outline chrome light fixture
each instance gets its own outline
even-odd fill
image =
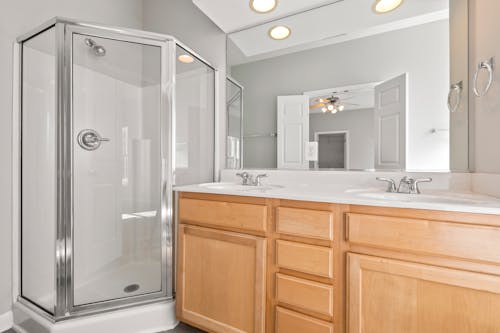
[[[396,9],[401,6],[404,0],[375,0],[375,2],[373,6],[373,11],[376,13],[382,14],[390,12]]]
[[[276,8],[278,0],[250,0],[250,8],[254,11],[261,14],[266,13],[268,13],[272,11]]]
[[[278,25],[280,26],[275,26],[270,29],[268,33],[271,38],[275,40],[283,40],[288,38],[291,34],[291,30],[288,26]]]

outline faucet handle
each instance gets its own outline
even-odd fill
[[[251,180],[251,176],[248,172],[244,171],[246,172],[238,173],[235,175],[241,177],[243,186],[244,185],[248,185],[249,183],[250,178]]]
[[[388,184],[388,186],[386,192],[392,193],[396,192],[396,184],[394,180],[389,178],[381,177],[377,177],[376,180],[379,181],[387,182]]]
[[[261,179],[269,176],[266,174],[260,174],[256,176],[255,175],[254,181],[254,185],[259,186],[263,185],[261,183]]]
[[[423,178],[415,179],[414,182],[414,186],[417,193],[417,194],[421,194],[420,188],[419,187],[419,183],[430,182],[434,181],[433,180],[433,179],[429,177],[430,178]]]

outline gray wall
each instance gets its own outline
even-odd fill
[[[498,61],[500,58],[500,44],[499,40],[500,30],[500,21],[497,16],[500,11],[500,2],[496,0],[471,0],[470,9],[471,24],[470,41],[470,72],[472,76],[479,61],[495,56],[497,60],[497,66],[495,73],[494,82],[490,91],[487,95],[481,98],[477,98],[471,94],[470,106],[474,122],[471,125],[472,136],[471,137],[471,154],[472,170],[478,173],[500,173],[500,154],[498,148],[500,141],[500,131],[498,130],[500,122],[500,72],[498,69]]]
[[[216,123],[219,129],[217,134],[216,149],[216,163],[223,167],[225,163],[225,100],[226,90],[225,85],[226,51],[226,34],[221,30],[189,0],[144,0],[144,26],[145,30],[153,31],[172,35],[191,48],[218,69],[216,76],[218,76],[218,95],[220,103],[217,108],[216,113],[217,118]]]
[[[334,115],[328,114],[311,114],[309,126],[310,141],[314,141],[314,132],[338,131],[349,130],[349,169],[370,169],[374,168],[374,131],[373,120],[374,118],[373,109],[366,109],[364,110],[357,110],[340,112]]]
[[[410,169],[427,168],[424,162],[443,158],[441,151],[449,146],[439,137],[430,135],[431,128],[448,128],[449,118],[446,108],[446,99],[449,83],[449,67],[443,65],[449,63],[448,32],[448,22],[444,20],[411,28],[328,46],[231,67],[231,75],[245,87],[245,126],[244,131],[245,135],[276,132],[276,97],[280,95],[295,95],[303,92],[385,80],[409,72],[409,96],[410,100],[409,131],[413,138],[409,144],[408,165]],[[276,138],[267,137],[244,140],[244,159],[245,167],[276,168]],[[449,160],[444,156],[445,164]]]

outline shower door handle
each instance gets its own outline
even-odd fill
[[[99,133],[97,131],[90,129],[85,129],[81,131],[80,131],[77,138],[78,139],[78,143],[80,147],[86,150],[91,151],[98,149],[100,147],[102,142],[106,142],[110,141],[110,139],[101,137]]]

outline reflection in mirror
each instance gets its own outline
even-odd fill
[[[205,181],[213,177],[214,169],[214,154],[215,146],[214,141],[205,139],[214,135],[215,117],[215,103],[214,99],[215,81],[215,70],[202,61],[189,51],[178,45],[176,49],[176,81],[175,148],[175,176],[177,185],[191,184]]]
[[[227,126],[226,133],[227,131],[226,154],[226,168],[231,169],[238,169],[242,167],[242,128],[243,106],[243,87],[233,79],[227,76],[226,83],[226,112]]]
[[[467,87],[452,90],[450,97],[455,112],[450,113],[448,92],[453,83],[467,82],[467,0],[408,0],[392,11],[384,14],[375,12],[372,0],[336,1],[335,2],[231,33],[228,37],[228,67],[232,77],[245,89],[243,128],[243,168],[256,168],[445,171],[467,169],[468,152],[467,141],[468,130]],[[273,39],[269,32],[273,26],[287,26],[291,32],[287,38],[280,40]]]

